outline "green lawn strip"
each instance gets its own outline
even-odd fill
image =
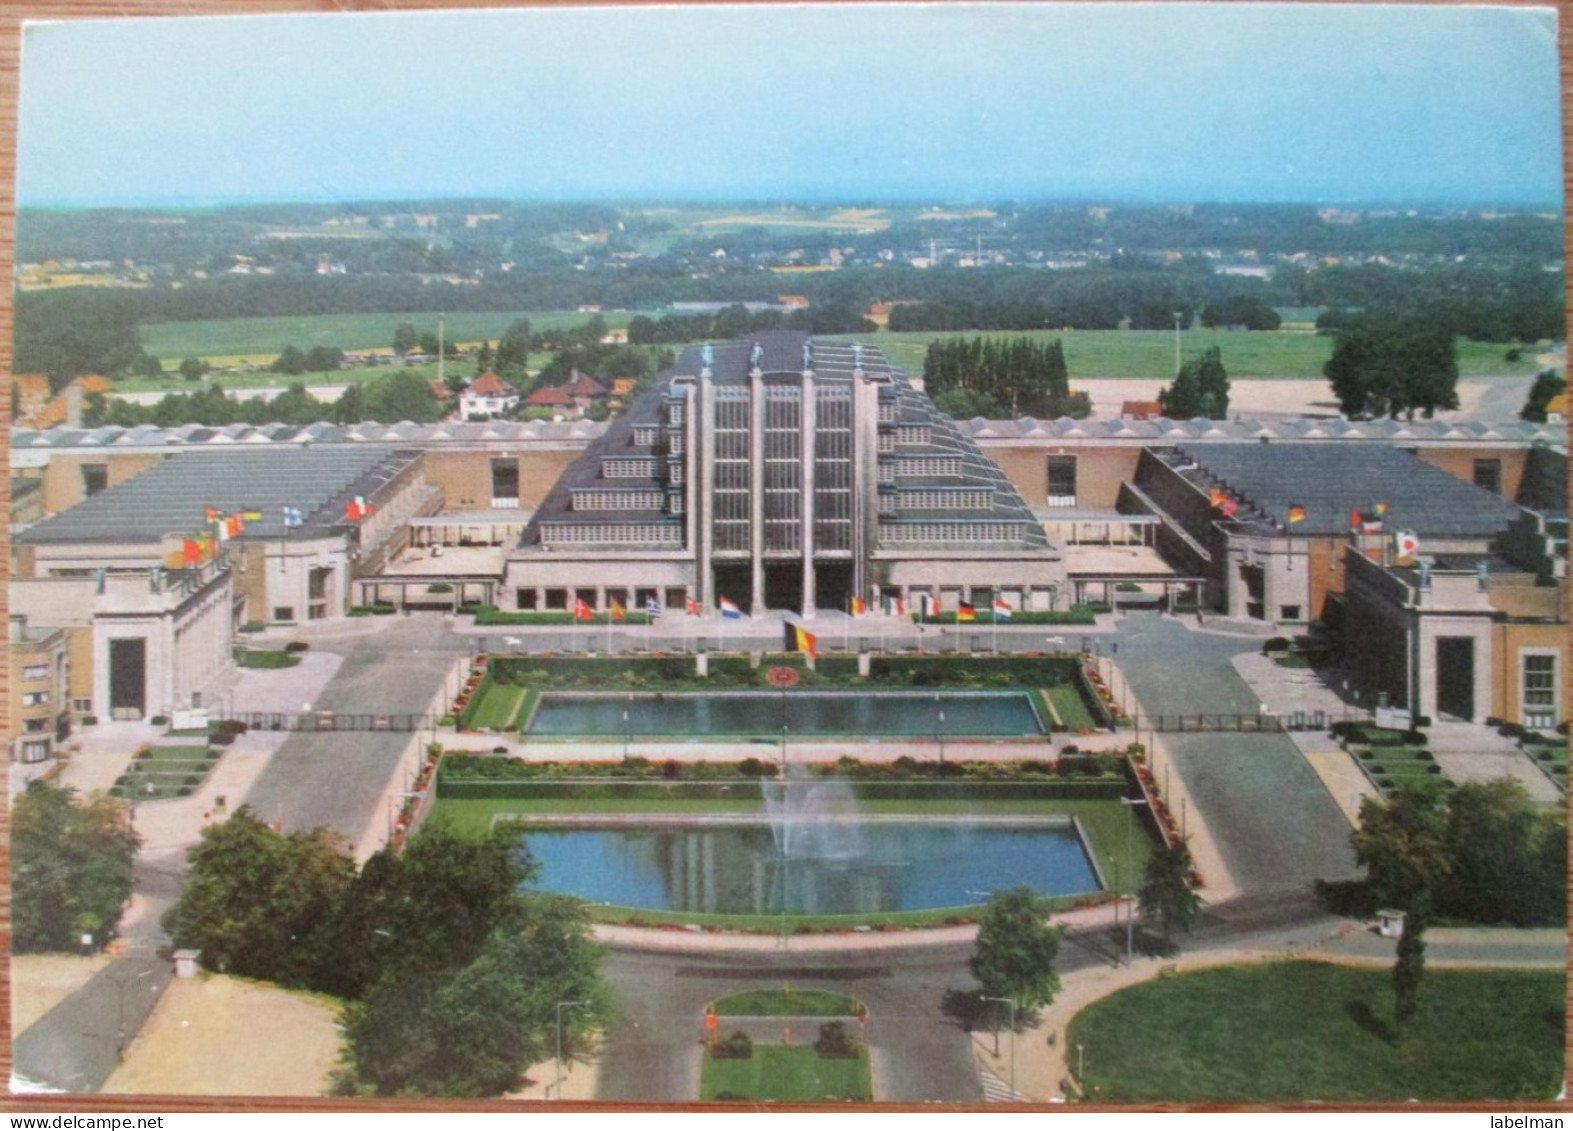
[[[1053,703],[1057,714],[1070,732],[1075,733],[1084,730],[1097,729],[1097,723],[1088,709],[1078,689],[1070,685],[1060,685],[1047,688],[1046,692]]]
[[[500,729],[513,722],[523,697],[524,688],[495,682],[487,679],[478,691],[469,710],[466,711],[465,726],[478,729]]]
[[[745,1059],[716,1059],[706,1054],[701,1074],[700,1099],[714,1100],[723,1096],[775,1102],[812,1101],[828,1099],[872,1100],[871,1078],[866,1050],[860,1050],[858,1057],[847,1059],[821,1059],[811,1044],[793,1045],[756,1045],[752,1057]]]
[[[1137,985],[1088,1006],[1071,1023],[1065,1040],[1084,1059],[1087,1096],[1109,1102],[1202,1101],[1550,1099],[1561,1087],[1566,976],[1562,971],[1427,969],[1421,986],[1418,1012],[1395,1041],[1392,1036],[1391,970],[1307,962],[1277,962],[1254,966],[1218,968]]]
[[[299,654],[273,650],[241,649],[237,655],[237,661],[240,667],[259,669],[281,669],[296,666],[300,661]]]
[[[791,1016],[824,1017],[856,1016],[856,1001],[849,996],[829,991],[811,990],[754,990],[728,995],[713,1002],[712,1007],[719,1017],[754,1016]]]

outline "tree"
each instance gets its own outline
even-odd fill
[[[1171,947],[1173,927],[1179,926],[1189,930],[1200,910],[1201,900],[1191,881],[1193,864],[1187,841],[1177,840],[1157,850],[1149,859],[1138,895],[1141,914],[1145,917],[1156,916],[1161,922],[1166,951]]]
[[[1357,862],[1367,868],[1369,885],[1379,904],[1404,911],[1405,918],[1394,971],[1395,1019],[1400,1025],[1414,1013],[1423,969],[1424,933],[1431,917],[1436,890],[1451,870],[1446,851],[1446,810],[1439,788],[1427,783],[1403,787],[1385,803],[1372,798],[1362,803],[1359,828],[1351,835]]]
[[[291,375],[300,375],[306,373],[306,354],[293,344],[285,348],[270,366],[270,371]]]
[[[527,367],[529,353],[533,343],[531,323],[526,319],[520,318],[511,323],[498,341],[495,351],[496,366],[500,375],[512,381],[517,377],[522,377]]]
[[[1061,984],[1053,968],[1062,932],[1048,924],[1045,902],[1029,888],[1019,887],[994,894],[988,905],[979,928],[970,967],[985,996],[1011,998],[1020,1010],[1051,1003]]]
[[[1271,305],[1259,297],[1235,295],[1207,305],[1200,315],[1203,326],[1210,328],[1239,326],[1247,330],[1278,330],[1281,325],[1281,318]]]
[[[215,970],[274,981],[289,986],[323,988],[336,963],[329,926],[354,878],[354,865],[340,838],[326,828],[281,835],[260,820],[248,806],[243,806],[226,821],[204,828],[200,842],[189,851],[190,870],[177,903],[164,915],[163,925],[177,946],[200,948],[204,965]]]
[[[1520,419],[1538,423],[1545,423],[1547,418],[1547,408],[1551,400],[1566,390],[1567,386],[1566,380],[1560,377],[1552,370],[1544,370],[1536,375],[1520,414]]]
[[[419,333],[414,325],[404,321],[396,327],[393,338],[392,345],[394,352],[401,355],[407,354],[415,350],[419,344]]]
[[[335,347],[325,346],[314,346],[307,352],[305,360],[305,371],[310,372],[329,372],[339,370],[343,363],[343,351]]]
[[[1449,870],[1438,892],[1438,910],[1479,923],[1528,926],[1542,921],[1546,896],[1566,894],[1565,837],[1558,845],[1564,850],[1562,875],[1550,877],[1554,888],[1542,893],[1542,839],[1566,831],[1546,821],[1522,784],[1512,778],[1462,783],[1449,797],[1445,838]]]
[[[1158,400],[1165,416],[1176,419],[1192,419],[1198,417],[1210,419],[1227,419],[1229,399],[1229,379],[1221,361],[1221,350],[1212,346],[1201,356],[1185,363],[1171,386],[1159,391]]]
[[[1457,409],[1458,366],[1453,335],[1437,322],[1406,315],[1352,317],[1339,332],[1332,356],[1323,368],[1345,415],[1390,415],[1396,419],[1402,412],[1410,420],[1419,409],[1429,418],[1436,409]]]
[[[12,805],[10,843],[12,948],[17,954],[35,951],[76,951],[82,934],[91,933],[100,944],[119,923],[123,906],[131,894],[134,861],[140,840],[128,824],[124,804],[99,796],[80,802],[75,793],[36,779]]]
[[[394,374],[382,381],[377,382],[366,394],[367,406],[372,418],[389,424],[407,420],[417,423],[428,423],[438,419],[441,409],[426,380],[415,373],[406,371]]]
[[[179,364],[179,373],[186,381],[199,381],[208,373],[209,367],[203,360],[195,358],[186,358]]]
[[[934,405],[939,411],[957,419],[969,419],[982,416],[987,419],[1001,419],[1004,415],[1004,411],[995,399],[983,391],[964,388],[952,388],[934,397]]]
[[[352,1008],[345,1027],[360,1078],[382,1095],[413,1089],[426,1094],[469,1097],[499,1095],[518,1088],[524,1067],[549,1057],[556,1049],[558,1002],[581,1003],[562,1011],[564,1051],[573,1049],[609,1018],[609,995],[597,972],[601,950],[591,941],[588,917],[581,902],[554,896],[518,897],[514,911],[490,936],[476,959],[443,984],[421,984],[428,994],[410,993],[394,981],[382,980],[360,1008]]]

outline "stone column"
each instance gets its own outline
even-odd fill
[[[817,597],[814,552],[815,437],[817,417],[816,389],[814,371],[810,369],[802,373],[801,442],[801,485],[802,493],[800,542],[803,555],[803,575],[801,616],[806,620],[813,619],[817,605]]]

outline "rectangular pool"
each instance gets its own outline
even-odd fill
[[[986,902],[989,893],[1023,885],[1049,896],[1096,892],[1101,887],[1072,821],[858,820],[800,821],[791,827],[791,852],[783,854],[783,830],[767,821],[739,819],[685,824],[626,824],[613,827],[532,827],[523,836],[539,870],[532,887],[625,907],[731,914],[851,914],[951,907]]]
[[[982,693],[828,692],[791,691],[782,693],[755,692],[647,693],[634,695],[545,693],[523,731],[536,737],[681,736],[779,737],[784,726],[792,736],[893,736],[996,737],[1040,736],[1046,730],[1029,693],[1018,691]]]

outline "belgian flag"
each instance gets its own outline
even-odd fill
[[[796,652],[805,652],[811,657],[817,658],[817,637],[800,626],[788,623],[784,627],[784,650],[789,653]]]

